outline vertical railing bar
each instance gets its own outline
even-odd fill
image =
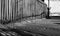
[[[2,0],[1,1],[1,24],[2,22]]]
[[[33,18],[33,11],[32,12],[32,20]],[[34,6],[30,6],[33,7],[34,8]],[[34,9],[32,9],[30,9],[32,10]],[[33,2],[32,3],[33,5]]]
[[[36,0],[35,1],[35,20],[36,18]]]
[[[14,9],[15,7],[14,12],[14,18],[15,20],[16,12],[16,0],[15,0],[14,7],[15,5]]]
[[[5,9],[7,10],[6,13],[7,14],[7,11],[9,10]],[[8,4],[8,3],[9,2],[5,3]],[[9,6],[5,7],[7,8]],[[7,15],[5,16],[7,17]],[[8,18],[6,18],[6,19],[7,19]]]
[[[17,10],[17,8],[16,4],[15,4],[16,8],[15,10]],[[16,0],[15,1],[15,3],[18,3],[16,1]],[[16,13],[15,17],[17,15]]]
[[[13,22],[13,5],[12,8],[12,15],[11,19]],[[12,0],[11,1],[12,3]]]
[[[12,19],[12,7],[11,9],[10,13],[11,11],[10,18],[10,22]]]
[[[3,1],[3,21],[4,19],[4,0]]]
[[[8,1],[8,21],[9,19],[9,0]]]
[[[2,2],[2,21],[3,19],[3,0]]]
[[[24,2],[22,0],[22,6],[23,4],[22,11],[22,20],[23,18],[23,12]]]
[[[31,8],[32,16],[32,20],[33,18],[33,12]],[[33,2],[32,3],[33,5]],[[31,3],[30,2],[30,4],[31,4]],[[31,5],[31,7],[32,7],[32,6]]]
[[[30,12],[31,12],[31,5],[30,3]],[[29,16],[32,16],[32,13],[29,14],[31,15]],[[30,17],[30,18],[31,19],[33,18]]]
[[[35,16],[34,16],[36,20],[36,0],[35,1]],[[36,24],[36,21],[35,22]]]
[[[3,2],[3,21],[4,19],[4,13],[5,9],[4,11],[5,7],[5,0]]]
[[[13,8],[13,19],[14,21],[14,16],[15,8],[14,10],[15,6],[15,2],[14,4],[15,0],[14,0],[13,5],[14,3]]]
[[[2,13],[3,13],[3,5],[1,1],[1,5],[2,5],[1,7],[2,11],[1,9]],[[3,19],[3,14],[2,15],[2,21]]]
[[[16,0],[15,0],[14,7],[15,5],[14,9],[15,7],[14,12],[14,20],[16,16]]]
[[[16,0],[15,1],[15,17],[16,17]],[[15,19],[15,18],[14,18],[14,19]]]
[[[5,15],[5,0],[4,1],[4,15]],[[4,16],[4,20],[5,20],[5,16]]]
[[[7,10],[7,13],[9,11]],[[8,10],[8,7],[7,5],[7,7]],[[6,3],[8,4],[8,2]],[[7,0],[7,1],[8,1],[9,0]],[[7,16],[8,18],[8,15]]]
[[[29,3],[29,10],[30,10],[30,15],[29,16],[30,16],[30,19],[32,18],[32,13],[31,13],[31,4]],[[30,1],[29,1],[30,2]]]
[[[13,22],[13,2],[12,5],[12,15],[11,19]],[[11,1],[12,3],[12,0]]]
[[[11,20],[13,20],[13,8],[12,8],[12,17],[11,17]],[[12,3],[12,0],[11,0]],[[13,7],[13,6],[12,6]]]
[[[31,16],[30,14],[31,18],[32,20],[32,13],[31,9],[31,5],[30,3],[30,8]]]
[[[22,11],[20,10],[21,11],[21,21],[22,21]],[[22,4],[23,4],[23,1]],[[20,8],[21,9],[21,8]]]
[[[9,2],[9,21],[10,19],[10,0]]]
[[[16,16],[16,0],[15,1],[15,18]]]
[[[5,14],[5,21],[6,19],[6,0],[5,1],[5,12],[4,10]]]
[[[31,4],[30,5],[30,13],[31,12]],[[31,15],[29,16],[32,16],[32,13],[29,14]],[[31,19],[31,17],[29,18]]]
[[[23,8],[21,6],[20,10],[21,8],[20,12],[21,10],[21,20],[22,22],[23,12],[22,8],[23,10]],[[22,1],[22,6],[24,6],[23,3],[25,1]]]
[[[21,20],[22,20],[22,11],[20,10],[21,11]],[[22,2],[23,3],[23,2]],[[21,9],[21,8],[20,8]]]
[[[16,1],[14,0],[13,4],[14,4],[12,8],[13,8],[13,21],[14,19],[14,13],[15,9],[14,11],[15,6],[14,2]]]
[[[9,0],[9,21],[11,21],[11,6],[10,3],[11,5],[11,0]]]
[[[4,0],[3,1],[3,21],[4,19]]]
[[[2,18],[2,0],[1,1],[1,20]]]
[[[14,17],[13,10],[13,5],[12,6],[12,22],[14,18],[13,17]],[[13,1],[12,3],[13,4]]]
[[[18,0],[17,1],[17,17],[18,15]]]
[[[8,18],[8,0],[7,1],[7,20]]]
[[[22,19],[22,11],[21,13],[21,21]],[[21,7],[20,10],[21,12]]]

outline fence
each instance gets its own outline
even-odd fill
[[[13,0],[0,0],[0,2],[1,4],[0,5],[2,6],[0,8],[1,8],[0,14],[1,13],[1,18],[3,20],[11,19],[11,20],[14,19],[14,17],[15,15],[18,15],[17,11],[16,10],[17,8],[16,7],[18,7],[18,5],[16,6],[16,4],[13,4]],[[16,3],[17,0],[14,1],[14,3]],[[18,3],[18,2],[17,2]],[[13,6],[14,5],[14,6]],[[13,16],[12,15],[13,15]],[[11,16],[12,16],[12,17]]]
[[[0,0],[0,11],[1,15],[0,13],[0,19],[5,21],[9,20],[8,21],[20,18],[28,16],[39,15],[42,13],[43,13],[43,11],[46,13],[45,14],[47,13],[45,12],[46,11],[47,7],[46,4],[42,3],[43,2],[39,2],[36,0]],[[44,10],[44,9],[46,10],[44,11]]]

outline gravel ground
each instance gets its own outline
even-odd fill
[[[13,28],[26,31],[31,33],[43,35],[48,36],[60,36],[60,25],[56,24],[54,23],[56,23],[60,22],[60,20],[52,19],[35,19],[37,20],[33,19],[35,20],[25,20],[21,22],[17,21],[19,22],[8,24],[10,25],[6,25],[8,26],[6,27]],[[13,25],[14,25],[14,26],[13,27]],[[57,22],[57,21],[58,21],[58,22]]]
[[[60,21],[59,19],[35,19],[31,20],[33,19],[29,20],[30,19],[26,20],[21,21],[23,22],[18,21],[14,23],[9,23],[8,25],[4,25],[4,26],[0,24],[0,27],[4,28],[8,28],[9,29],[13,28],[17,29],[22,30],[25,32],[25,31],[30,33],[34,33],[34,36],[36,34],[46,36],[60,36],[60,25],[56,23],[59,23]]]

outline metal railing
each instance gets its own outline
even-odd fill
[[[19,0],[14,0],[14,2],[12,0],[1,0],[0,4],[1,3],[1,18],[2,20],[6,20],[6,19],[14,19],[15,15],[18,15],[18,11],[17,10],[18,10],[18,2],[17,1]],[[16,2],[17,2],[17,6],[16,6]],[[11,15],[13,15],[12,18]],[[14,3],[14,4],[13,3]],[[13,5],[14,5],[14,6]],[[17,9],[17,10],[16,10]]]
[[[0,16],[0,20],[3,20],[0,22],[5,21],[7,21],[15,19],[16,16],[18,16],[18,0],[0,0],[0,3],[1,7],[0,5],[1,10],[0,8],[1,12],[0,10],[1,15]],[[16,2],[17,2],[17,3],[16,4]]]
[[[36,6],[38,5],[36,5],[36,1],[31,0],[31,2],[29,1],[31,4],[29,5],[29,4],[27,4],[28,2],[25,2],[29,0],[0,0],[0,4],[1,6],[0,7],[1,7],[1,11],[0,12],[1,13],[1,20],[3,20],[3,21],[12,21],[19,18],[22,20],[23,17],[27,14],[28,14],[27,16],[31,16],[33,18],[34,16],[36,17],[36,15],[37,13],[36,13],[37,11],[36,11],[37,9],[36,8],[37,8]],[[27,6],[29,9],[27,9]],[[28,13],[26,13],[27,11]],[[28,15],[31,14],[31,15]],[[34,3],[32,4],[32,3]],[[41,14],[39,16],[41,15]],[[33,2],[32,1],[33,1]],[[32,3],[31,2],[32,2]],[[33,5],[33,6],[32,6]],[[29,10],[29,11],[28,10]],[[39,14],[39,13],[38,14]],[[38,16],[38,15],[37,16]]]

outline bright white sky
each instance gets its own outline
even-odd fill
[[[51,8],[50,13],[60,13],[60,0],[50,0],[50,6]],[[48,4],[48,0],[45,0],[45,3]]]

